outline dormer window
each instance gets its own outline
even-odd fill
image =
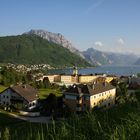
[[[80,100],[80,96],[77,96],[77,100]]]

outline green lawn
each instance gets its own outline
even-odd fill
[[[62,96],[62,93],[59,88],[42,88],[40,89],[39,90],[39,97],[40,99],[44,99],[51,93],[55,94],[57,97]]]
[[[0,92],[1,92],[7,88],[8,87],[6,87],[2,85],[0,85]]]
[[[42,88],[40,89],[39,90],[39,97],[40,99],[44,99],[51,93],[55,94],[57,97],[62,96],[62,93],[59,88]],[[0,85],[0,92],[1,92],[7,88],[8,87],[6,87],[2,85]]]

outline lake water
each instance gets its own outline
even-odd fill
[[[123,76],[122,75],[124,76],[131,75],[135,74],[140,73],[140,66],[132,65],[134,66],[100,66],[92,68],[82,68],[78,69],[78,73],[81,74],[91,74],[100,73],[107,74],[111,74],[119,76]],[[70,68],[68,69],[61,69],[49,70],[48,72],[51,74],[72,74],[72,67],[70,70]]]

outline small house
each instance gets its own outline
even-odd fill
[[[18,109],[29,109],[29,110],[35,107],[36,107],[39,96],[38,97],[38,92],[35,88],[31,86],[26,84],[27,85],[19,85],[11,86],[6,89],[0,93],[0,105],[4,107],[13,106]]]

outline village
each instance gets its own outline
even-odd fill
[[[33,76],[37,85],[43,84],[47,90],[48,88],[50,93],[45,93],[45,90],[43,94],[44,95],[40,95],[39,89],[28,83],[18,83],[11,85],[5,89],[0,93],[0,108],[12,114],[18,114],[15,116],[19,118],[26,117],[34,117],[47,116],[57,118],[61,117],[66,117],[68,113],[74,112],[80,114],[87,111],[91,111],[100,109],[105,110],[109,108],[112,108],[118,104],[122,104],[126,100],[131,97],[133,99],[135,91],[140,88],[140,78],[136,76],[124,76],[118,77],[114,75],[98,74],[94,74],[84,75],[78,74],[78,68],[74,67],[71,75],[61,74],[53,75],[49,75],[37,74]],[[58,89],[60,93],[57,96]],[[44,96],[43,98],[40,96]]]

